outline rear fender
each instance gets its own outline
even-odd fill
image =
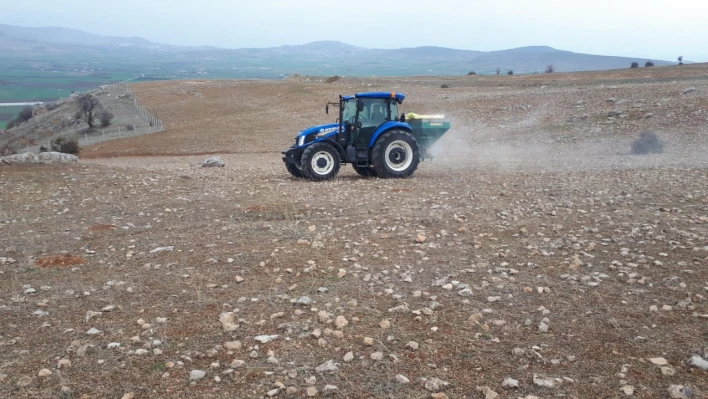
[[[372,148],[379,136],[386,132],[394,129],[408,131],[406,132],[412,133],[412,128],[407,123],[394,121],[389,121],[380,126],[374,133],[371,138],[369,144],[369,148]]]

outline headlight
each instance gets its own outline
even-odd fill
[[[298,146],[303,146],[305,142],[306,137],[307,136],[304,135],[300,136],[298,142]]]

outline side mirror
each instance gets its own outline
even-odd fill
[[[326,107],[326,114],[329,114],[329,104],[327,104]]]
[[[406,122],[406,118],[405,113],[402,113],[400,117],[400,122]]]

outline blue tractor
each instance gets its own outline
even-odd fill
[[[326,104],[326,113],[329,114],[329,105],[338,106],[338,120],[334,123],[311,127],[300,132],[295,139],[295,144],[282,153],[287,170],[295,177],[318,181],[333,179],[338,173],[342,164],[351,163],[358,174],[365,177],[394,178],[403,178],[411,176],[424,158],[429,158],[428,148],[450,129],[450,123],[442,120],[437,116],[428,117],[411,114],[398,116],[399,108],[405,98],[404,93],[372,92],[339,97],[339,102]]]

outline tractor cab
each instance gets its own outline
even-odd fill
[[[433,122],[427,119],[416,122],[412,125],[406,122],[406,116],[402,114],[399,119],[399,107],[405,99],[405,95],[393,92],[371,92],[339,97],[339,102],[327,103],[325,110],[328,115],[331,106],[336,106],[338,111],[337,122],[303,129],[295,139],[295,144],[283,153],[283,160],[288,171],[295,177],[303,177],[312,180],[327,180],[336,176],[342,163],[350,163],[358,174],[368,177],[408,177],[413,173],[422,159],[426,157],[427,149],[450,128],[449,122]]]
[[[329,103],[326,109],[329,114],[329,105],[337,105],[341,112],[338,120],[342,134],[338,140],[341,146],[367,147],[371,138],[378,128],[388,122],[398,121],[398,107],[406,97],[402,94],[390,93],[361,93],[354,96],[341,96],[339,103]]]

